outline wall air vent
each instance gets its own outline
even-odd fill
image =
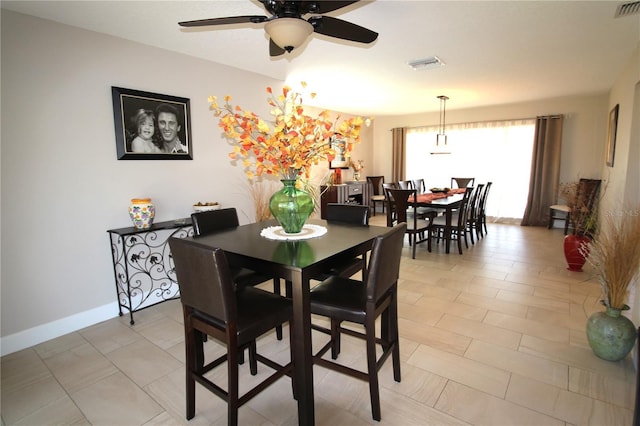
[[[636,1],[630,2],[620,4],[617,8],[615,13],[614,18],[618,18],[632,15],[640,13],[640,1]]]
[[[415,60],[408,62],[409,67],[410,67],[414,70],[433,68],[439,67],[445,65],[443,61],[439,57],[435,56],[431,56],[426,58]]]

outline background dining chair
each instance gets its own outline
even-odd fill
[[[369,209],[367,206],[350,204],[327,203],[326,218],[327,222],[347,224],[357,226],[369,226]],[[313,279],[322,280],[326,279],[332,275],[336,275],[349,278],[356,273],[366,268],[366,257],[362,256],[350,257],[340,258],[333,262],[328,270]]]
[[[331,330],[324,329],[331,337],[330,341],[314,355],[314,364],[369,382],[370,397],[373,419],[379,421],[381,417],[378,372],[388,357],[392,356],[394,381],[401,382],[398,328],[397,287],[403,242],[406,224],[402,223],[375,239],[370,256],[369,269],[362,281],[333,276],[312,289],[310,295],[311,313],[330,318]],[[367,373],[323,358],[324,354],[331,348],[332,359],[337,359],[340,349],[340,336],[342,332],[366,340]],[[344,321],[364,325],[364,332],[341,327]],[[376,319],[382,315],[380,338],[376,338]],[[378,358],[376,352],[376,343],[382,346],[382,355]]]
[[[379,202],[382,206],[382,213],[386,212],[385,211],[385,206],[386,202],[383,187],[382,189],[382,184],[384,184],[384,176],[366,176],[367,182],[371,183],[372,187],[372,194],[370,198],[373,208],[373,216],[377,215],[376,214],[376,206]]]
[[[195,415],[195,382],[199,383],[208,390],[227,402],[228,425],[238,425],[238,408],[286,374],[291,375],[293,363],[279,364],[257,353],[256,339],[276,326],[291,320],[293,313],[291,301],[278,295],[253,287],[245,287],[236,291],[224,250],[200,247],[189,241],[175,237],[168,240],[174,261],[178,284],[180,289],[184,320],[185,340],[186,402],[186,418],[190,421]],[[257,375],[257,361],[272,368],[274,372],[241,396],[239,392],[238,356],[245,347],[249,347],[251,375]],[[226,345],[226,353],[218,358],[206,362],[203,338],[206,334]],[[227,387],[226,391],[205,375],[218,366],[227,362]]]
[[[481,198],[480,202],[480,206],[478,216],[479,216],[478,221],[478,226],[477,231],[479,231],[482,237],[487,233],[486,218],[486,206],[490,189],[492,185],[492,181],[486,183]]]
[[[396,223],[407,223],[405,232],[409,237],[409,242],[412,247],[412,258],[415,259],[416,253],[416,245],[423,242],[428,242],[428,251],[431,251],[431,242],[428,237],[431,224],[431,220],[434,216],[430,216],[426,219],[421,219],[414,213],[416,208],[415,202],[417,194],[417,191],[413,189],[388,189],[395,206],[396,216]]]
[[[195,238],[207,235],[223,230],[239,226],[239,219],[235,208],[227,208],[223,209],[213,210],[194,213],[191,216]],[[230,268],[233,281],[238,289],[248,286],[255,286],[269,280],[273,280],[273,288],[275,294],[281,294],[280,281],[277,277],[263,275],[247,268],[237,267]],[[277,327],[276,331],[278,340],[282,340],[282,331],[281,327]]]
[[[456,240],[457,242],[459,254],[463,254],[462,244],[463,240],[468,249],[467,230],[467,223],[469,199],[474,188],[468,187],[465,192],[459,208],[452,213],[451,222],[451,231],[449,235],[445,235],[446,225],[446,220],[445,216],[439,216],[433,219],[430,229],[429,241],[435,236],[437,242],[439,242],[440,238],[447,238],[451,241]]]
[[[475,182],[475,178],[470,178],[452,177],[451,180],[451,188],[462,188],[473,187]]]
[[[387,205],[387,210],[386,214],[387,218],[387,226],[389,227],[393,226],[393,220],[394,222],[396,217],[395,212],[395,206],[393,202],[392,197],[388,191],[389,189],[400,188],[396,182],[390,182],[388,183],[383,183],[382,185],[385,197],[385,201]]]
[[[484,184],[477,184],[474,188],[470,196],[468,204],[467,221],[467,232],[472,244],[475,244],[475,239],[480,239],[480,235],[479,235],[477,230],[479,217],[480,199],[483,192]],[[474,233],[476,234],[476,238],[474,238]]]

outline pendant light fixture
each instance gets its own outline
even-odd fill
[[[444,95],[441,95],[437,97],[440,101],[440,110],[439,125],[436,137],[436,145],[434,151],[430,154],[449,154],[451,153],[446,151],[447,145],[447,136],[445,132],[446,114],[446,101],[450,98]]]
[[[446,111],[446,102],[449,98],[447,96],[441,95],[437,97],[440,99],[440,112],[439,127],[436,142],[436,146],[446,146],[447,142],[447,136],[445,133]]]

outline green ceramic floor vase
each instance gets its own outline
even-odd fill
[[[596,312],[589,317],[587,324],[587,335],[588,341],[595,355],[603,359],[610,361],[618,361],[624,359],[634,346],[636,335],[636,330],[634,325],[631,320],[621,314],[621,309],[611,308],[607,307],[605,312]]]

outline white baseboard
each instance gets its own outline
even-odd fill
[[[0,350],[1,356],[7,355],[52,339],[81,329],[118,316],[118,304],[115,302],[48,323],[31,328],[11,335],[0,337]]]

